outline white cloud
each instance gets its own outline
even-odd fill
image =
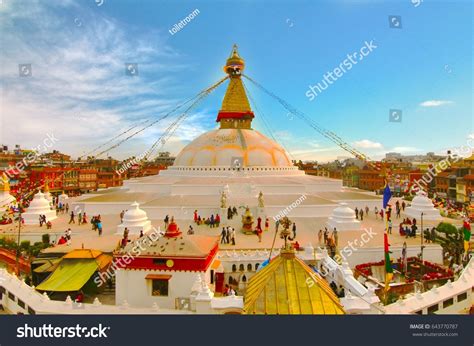
[[[390,152],[395,152],[403,154],[421,152],[422,150],[415,147],[403,146],[398,146],[396,147],[392,147],[394,148],[390,149]]]
[[[425,107],[436,107],[454,103],[453,101],[443,100],[428,100],[421,103],[420,102],[420,106]]]
[[[11,144],[21,144],[24,148],[35,147],[49,133],[54,133],[60,140],[55,148],[74,156],[82,154],[122,132],[137,122],[152,118],[156,120],[181,101],[165,94],[180,87],[172,78],[168,72],[186,68],[174,59],[177,54],[164,43],[159,32],[130,35],[129,29],[104,16],[98,8],[81,5],[72,1],[53,3],[32,0],[27,2],[10,2],[0,12],[1,45],[5,48],[0,57],[0,83],[2,94],[0,100],[0,143]],[[151,144],[166,128],[171,122],[171,118],[158,124],[109,154],[120,158],[127,152],[134,149],[138,153]],[[191,114],[177,134],[181,135],[196,134],[205,130],[197,120],[201,115]],[[32,77],[19,77],[18,67],[19,63],[32,63]],[[139,77],[130,77],[125,74],[125,66],[127,62],[138,63]],[[74,16],[64,16],[65,9]],[[73,20],[79,17],[81,25]]]
[[[382,149],[383,147],[383,145],[381,143],[372,141],[367,139],[362,139],[364,140],[356,141],[354,142],[354,146],[358,148],[367,149]]]

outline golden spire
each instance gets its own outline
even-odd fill
[[[245,66],[245,62],[240,56],[237,49],[237,45],[234,44],[233,48],[224,68],[224,71],[229,75],[230,79],[222,105],[217,118],[217,122],[220,122],[221,128],[226,128],[251,129],[251,121],[254,116],[249,103],[243,83],[241,79],[241,74]]]
[[[3,172],[2,178],[3,186],[3,190],[4,192],[8,192],[10,191],[10,187],[9,180],[6,174],[4,173]]]

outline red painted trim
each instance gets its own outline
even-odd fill
[[[114,263],[117,268],[126,269],[139,269],[163,271],[206,271],[209,267],[217,254],[218,248],[217,242],[206,257],[187,258],[181,257],[149,257],[139,256],[132,259],[128,258],[129,264],[125,263],[124,256],[122,255],[118,255],[114,256]],[[164,262],[169,259],[174,262],[172,267],[168,267],[166,263],[160,264],[154,263],[154,259],[161,259],[165,260]]]
[[[250,111],[248,112],[224,112],[220,111],[216,120],[216,122],[218,122],[223,119],[253,119],[254,117],[254,113]]]

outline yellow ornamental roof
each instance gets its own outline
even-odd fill
[[[281,255],[274,259],[264,268],[251,278],[246,289],[244,311],[248,314],[343,314],[345,313],[339,301],[327,283],[315,273],[303,262],[294,256],[289,256]]]
[[[240,113],[251,112],[251,108],[241,79],[239,78],[230,78],[229,84],[222,104],[221,112],[236,112]]]

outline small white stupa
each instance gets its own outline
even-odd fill
[[[421,213],[423,213],[423,221],[437,221],[441,220],[441,216],[439,210],[435,208],[433,202],[428,198],[426,193],[420,190],[417,194],[413,199],[410,206],[406,208],[405,213],[408,217],[415,218],[418,222],[421,218]]]
[[[64,193],[64,191],[62,191],[62,194],[58,196],[58,203],[62,203],[60,204],[64,205],[68,202],[69,198],[67,194]]]
[[[26,212],[22,214],[22,216],[26,225],[35,225],[39,224],[39,215],[45,215],[47,221],[51,221],[57,218],[55,210],[51,210],[50,203],[45,197],[45,196],[42,192],[38,192],[34,197],[29,206]]]
[[[131,204],[131,208],[125,212],[122,223],[117,226],[117,230],[116,234],[123,234],[124,229],[127,228],[129,231],[129,235],[136,235],[140,234],[141,229],[145,233],[151,229],[151,222],[148,218],[146,212],[139,208],[139,203],[135,202]]]
[[[348,207],[347,203],[339,203],[339,206],[334,209],[331,215],[328,219],[327,224],[330,228],[331,232],[335,227],[339,231],[346,231],[361,230],[361,223],[356,219],[354,210]]]
[[[0,192],[0,212],[1,212],[11,206],[11,205],[16,203],[16,199],[10,193],[10,189],[9,180],[8,178],[4,173],[1,180],[3,187],[1,191]]]

